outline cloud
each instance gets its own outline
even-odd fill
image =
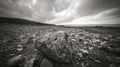
[[[33,4],[36,4],[37,2],[37,0],[32,0]]]
[[[86,21],[95,21],[103,19],[101,20],[107,20],[111,18],[119,17],[120,11],[120,0],[0,0],[0,8],[3,8],[0,11],[0,15],[3,16],[20,17],[26,19],[37,21],[56,24],[67,22],[70,22],[75,20]]]
[[[119,17],[120,15],[120,8],[111,8],[113,9],[109,9],[101,12],[94,16],[97,20],[97,18],[99,19],[102,18],[100,19],[104,18],[102,19],[106,18],[110,18]]]
[[[66,9],[64,9],[59,12],[56,11],[57,8],[54,9],[53,13],[55,17],[55,18],[49,21],[46,22],[49,23],[53,23],[57,24],[62,23],[69,22],[75,19],[80,17],[83,21],[83,19],[87,20],[85,19],[90,20],[94,20],[92,19],[96,20],[97,18],[102,19],[104,18],[105,20],[105,18],[116,17],[117,14],[118,16],[119,10],[120,5],[117,3],[120,3],[120,1],[118,0],[113,0],[115,1],[111,0],[71,0],[71,1],[69,0],[68,2],[69,4]],[[66,6],[66,5],[63,4],[63,6]],[[59,1],[60,0],[56,1],[59,2]],[[65,2],[64,0],[63,2]]]
[[[54,7],[52,7],[56,9],[55,10],[56,12],[60,12],[69,7],[70,4],[72,0],[55,0],[54,3]],[[61,4],[62,4],[62,5],[61,6]]]
[[[119,20],[120,16],[120,8],[113,8],[111,9],[105,10],[101,12],[94,15],[90,15],[77,18],[73,19],[72,21],[68,21],[63,23],[59,23],[63,25],[74,24],[119,24],[120,22],[119,23],[120,19]],[[59,25],[59,24],[58,23],[58,25]]]
[[[73,0],[68,3],[70,3],[69,7],[59,12],[56,12],[54,9],[53,13],[55,17],[53,20],[47,22],[49,23],[53,23],[60,22],[69,21],[73,19],[74,18],[76,18],[78,13],[77,12],[78,7],[80,6],[80,2],[79,1],[81,0]]]
[[[13,15],[15,15],[14,13],[11,12],[17,12],[18,14],[16,15],[16,17],[20,15],[18,15],[20,13],[21,15],[23,15],[23,16],[31,16],[32,13],[32,11],[26,6],[25,5],[21,4],[20,3],[19,0],[16,0],[16,1],[12,0],[9,2],[9,0],[7,0],[5,1],[5,0],[0,2],[1,5],[0,5],[0,8],[4,9],[2,11],[5,10],[5,12],[8,11],[7,15],[9,13],[9,14],[12,13]],[[14,1],[14,2],[13,1]]]
[[[8,9],[0,8],[0,16],[3,17],[10,17],[21,18],[25,19],[26,16],[27,18],[26,14],[21,14],[20,12],[16,11],[8,10],[10,11],[6,10]],[[19,16],[18,17],[18,15],[19,15]]]
[[[53,4],[48,1],[50,0],[1,0],[0,3],[0,8],[1,8],[0,12],[0,16],[6,16],[13,17],[17,17],[31,20],[43,22],[52,18],[53,16],[51,12],[52,12],[52,6],[51,8],[52,5]]]

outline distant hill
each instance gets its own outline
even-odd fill
[[[4,17],[0,17],[0,23],[4,23],[13,24],[17,24],[30,25],[46,25],[55,26],[52,24],[48,24],[40,22],[32,21],[23,19],[15,18]]]
[[[62,26],[67,27],[120,27],[120,24],[79,24],[77,25],[71,24],[69,25],[59,25],[57,26],[61,26],[64,27]]]

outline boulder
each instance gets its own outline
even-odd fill
[[[80,50],[82,50],[79,46],[78,42],[75,42],[76,39],[71,39],[74,38],[67,33],[68,32],[61,31],[57,31],[55,32],[51,32],[47,34],[44,35],[40,41],[41,41],[40,44],[42,46],[38,46],[41,48],[38,48],[38,50],[41,49],[43,54],[45,58],[52,60],[55,62],[62,63],[71,63],[72,62],[74,57],[71,55],[76,54],[76,55],[81,52],[83,52]]]

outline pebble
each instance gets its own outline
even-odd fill
[[[102,63],[98,60],[95,60],[95,62],[100,63]]]
[[[79,49],[84,53],[88,53],[88,51],[83,49]]]
[[[83,57],[82,53],[78,53],[79,57],[82,58]]]

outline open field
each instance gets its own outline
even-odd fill
[[[120,65],[120,28],[103,28],[105,27],[99,28],[89,28],[85,27],[83,28],[79,27],[75,28],[71,28],[56,26],[43,26],[27,25],[9,24],[0,24],[0,67],[7,67],[9,66],[8,61],[10,59],[14,57],[14,56],[23,55],[27,57],[35,54],[36,49],[35,48],[35,44],[36,42],[41,40],[44,35],[50,32],[60,31],[64,31],[66,32],[77,39],[81,41],[79,41],[81,48],[80,48],[82,51],[79,58],[78,56],[77,59],[80,58],[79,61],[76,61],[74,67],[119,67]],[[45,62],[42,63],[44,63],[42,67],[48,67]],[[22,64],[21,67],[23,67]],[[30,58],[31,59],[34,57]],[[75,60],[74,58],[73,60]],[[78,62],[78,64],[76,63]],[[28,67],[27,65],[26,67]],[[66,65],[65,67],[67,67]]]

